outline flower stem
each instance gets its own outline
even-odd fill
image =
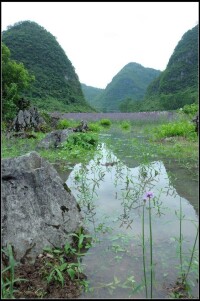
[[[198,226],[197,231],[194,244],[193,247],[191,256],[190,261],[187,272],[186,273],[184,279],[185,282],[186,280],[190,270],[193,258],[196,245],[198,235],[199,231],[199,227]]]
[[[153,280],[153,263],[152,248],[152,232],[151,217],[151,209],[150,200],[150,196],[149,198],[149,221],[150,237],[150,259],[151,275],[151,298],[152,300],[152,296]]]
[[[183,272],[182,257],[182,208],[181,197],[180,200],[180,222],[179,237],[179,246],[180,260],[181,276],[183,279]]]
[[[144,225],[144,207],[145,207],[143,204],[143,209],[142,224],[142,240],[143,256],[143,264],[144,276],[145,286],[146,298],[148,298],[147,289],[146,274],[145,258],[145,240]]]

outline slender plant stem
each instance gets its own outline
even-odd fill
[[[144,225],[144,207],[145,207],[143,204],[143,210],[142,225],[142,239],[143,255],[143,266],[144,276],[145,286],[146,298],[148,298],[147,287],[146,277],[146,273],[145,258],[145,240]]]
[[[182,257],[182,206],[181,197],[180,200],[180,226],[179,233],[180,231],[179,236],[179,246],[180,260],[181,276],[183,279],[183,272]]]
[[[193,258],[196,245],[198,235],[199,231],[199,227],[198,226],[197,231],[194,244],[193,247],[191,256],[190,261],[187,272],[186,273],[184,279],[185,282],[186,280],[190,270]]]
[[[9,262],[9,263],[11,275],[10,286],[10,294],[12,298],[13,296],[13,292],[14,276],[14,264],[15,266],[13,254],[12,247],[11,245],[8,245]]]
[[[152,296],[153,282],[153,263],[152,248],[152,232],[151,217],[151,212],[150,197],[149,200],[149,221],[150,237],[150,259],[151,275],[151,298],[152,300]]]

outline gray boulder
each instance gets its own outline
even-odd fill
[[[47,134],[45,138],[40,141],[37,146],[37,149],[42,149],[40,148],[46,149],[59,147],[62,142],[66,141],[70,133],[71,134],[73,131],[73,129],[68,128],[70,129],[59,130],[53,131]]]
[[[40,254],[45,246],[56,247],[60,247],[64,245],[66,241],[71,242],[71,237],[69,234],[76,232],[82,227],[82,217],[80,213],[80,208],[70,191],[67,187],[64,188],[63,183],[57,172],[48,161],[44,159],[36,152],[27,153],[29,154],[14,158],[2,159],[2,247],[6,247],[10,243],[13,247],[16,260],[20,260],[23,263],[27,261],[31,263],[35,261],[36,256]]]

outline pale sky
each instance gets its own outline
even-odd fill
[[[105,88],[107,84],[111,82],[112,78],[128,63],[133,62],[139,63],[143,66],[163,71],[166,67],[169,60],[177,44],[182,37],[184,33],[198,24],[198,17],[199,2],[146,2],[1,2],[1,20],[2,30],[6,30],[7,26],[20,21],[28,20],[36,22],[56,37],[58,42],[65,52],[75,69],[81,83],[91,86],[101,88]]]

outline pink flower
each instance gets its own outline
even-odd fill
[[[147,191],[149,192],[146,192],[143,198],[145,200],[152,198],[153,198],[154,195],[152,191]]]

